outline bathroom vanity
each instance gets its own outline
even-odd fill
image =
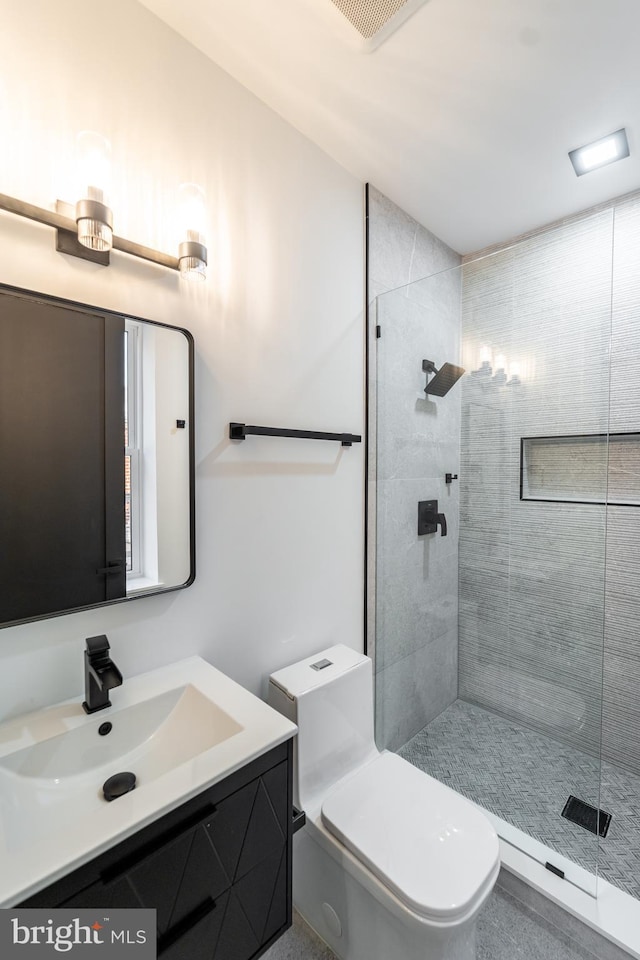
[[[296,726],[196,656],[123,683],[123,703],[94,717],[82,717],[71,702],[1,725],[0,782],[4,804],[0,856],[1,906],[85,908],[156,908],[159,958],[170,960],[253,960],[291,925],[292,799],[292,738]],[[108,803],[98,786],[117,769],[138,772],[136,789]],[[105,722],[113,726],[106,736],[98,731]],[[19,809],[27,822],[18,830]],[[30,737],[32,744],[11,750]],[[46,737],[47,730],[68,729]]]
[[[155,908],[157,912],[158,956],[169,960],[206,958],[224,960],[247,960],[257,956],[291,925],[291,839],[290,742],[277,747],[92,861],[22,902],[23,907],[114,908]]]

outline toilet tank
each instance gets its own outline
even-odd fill
[[[372,664],[369,658],[343,645],[336,645],[279,671],[270,676],[268,699],[269,704],[297,724],[298,732],[294,748],[294,804],[312,815],[332,786],[346,775],[377,755],[373,729],[373,687]]]

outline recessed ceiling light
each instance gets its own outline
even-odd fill
[[[569,152],[569,156],[573,165],[576,175],[580,176],[597,168],[627,157],[630,153],[625,129],[623,128],[618,131],[589,144],[578,148]]]

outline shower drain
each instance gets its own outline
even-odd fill
[[[604,838],[607,834],[612,817],[609,813],[593,806],[571,795],[568,799],[562,811],[562,816],[589,831]]]

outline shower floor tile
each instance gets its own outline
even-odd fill
[[[607,763],[602,763],[601,807],[613,816],[607,837],[599,840],[596,836],[562,817],[561,812],[570,793],[596,806],[600,781],[600,761],[565,744],[464,701],[457,700],[397,752],[414,765],[578,864],[599,875],[631,895],[640,898],[640,777]]]

